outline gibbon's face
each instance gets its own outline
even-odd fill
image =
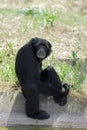
[[[44,39],[36,38],[37,39],[33,39],[35,40],[33,46],[36,53],[37,58],[42,59],[43,59],[50,55],[52,46],[48,41]]]

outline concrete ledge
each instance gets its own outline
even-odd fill
[[[20,92],[14,91],[12,92],[8,92],[0,93],[0,126],[15,125],[29,125],[50,126],[54,127],[69,128],[87,128],[87,102],[78,102],[78,99],[71,96],[69,96],[67,105],[63,107],[58,106],[58,104],[54,103],[52,99],[45,96],[41,96],[40,98],[41,104],[41,108],[47,111],[50,115],[51,116],[50,119],[44,120],[34,120],[30,118],[28,118],[25,114],[24,106],[25,102],[25,100]]]

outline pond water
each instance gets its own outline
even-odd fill
[[[69,129],[67,128],[65,129],[58,128],[46,127],[42,127],[34,126],[36,127],[24,126],[8,126],[6,127],[0,127],[0,130],[87,130],[87,129],[82,129],[84,128],[80,129],[71,129],[73,128]]]

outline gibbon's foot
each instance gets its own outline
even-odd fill
[[[67,101],[67,96],[65,97],[60,97],[54,96],[53,98],[55,103],[57,103],[61,106],[62,106],[66,105]]]
[[[28,115],[27,116],[32,118],[35,119],[42,120],[50,118],[50,116],[47,112],[43,110],[39,110],[39,111],[34,113],[32,116]]]

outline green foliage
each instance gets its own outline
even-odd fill
[[[23,9],[22,13],[27,16],[30,16],[34,18],[35,22],[43,24],[45,26],[49,26],[47,25],[54,26],[54,24],[55,20],[56,20],[60,17],[61,13],[60,11],[56,10],[50,10],[38,8],[33,7],[31,8]]]
[[[70,84],[72,84],[74,89],[78,91],[83,87],[82,84],[84,81],[86,77],[87,71],[87,59],[83,60],[81,59],[77,59],[77,55],[76,52],[73,51],[72,54],[72,62],[74,59],[75,63],[73,64],[69,64],[65,61],[66,62],[56,61],[56,60],[54,56],[52,54],[52,57],[50,59],[50,65],[54,67],[61,79],[62,80]],[[7,46],[4,50],[2,48],[0,51],[0,71],[1,69],[0,74],[1,76],[4,81],[16,82],[15,71],[14,66],[15,68],[14,64],[15,66],[15,56],[13,46],[14,45],[13,42],[9,42],[8,41]]]
[[[86,77],[87,73],[87,59],[81,60],[83,59],[77,59],[76,61],[77,56],[75,52],[72,53],[73,59],[72,58],[72,62],[74,58],[75,62],[75,64],[73,64],[73,61],[71,64],[69,64],[65,61],[66,62],[56,61],[53,55],[52,58],[50,59],[50,63],[53,67],[54,65],[54,67],[61,79],[61,80],[66,82],[74,86],[72,87],[77,91],[81,90],[84,86],[82,85]]]
[[[21,10],[20,9],[16,9],[6,8],[0,8],[0,14],[7,14],[5,15],[12,14],[17,15],[21,13]]]
[[[86,77],[87,71],[87,59],[81,60],[83,59],[79,59],[75,62],[77,63],[72,67],[73,72],[72,83],[74,84],[74,88],[77,90],[78,90],[83,86],[81,86]]]
[[[9,16],[10,13],[13,16],[17,15],[21,16],[19,20],[21,21],[19,32],[24,34],[29,29],[29,25],[31,22],[33,29],[34,27],[34,25],[39,25],[47,27],[57,27],[53,25],[55,25],[59,24],[58,23],[63,25],[67,24],[69,26],[70,23],[73,27],[76,26],[76,27],[81,24],[81,25],[85,25],[87,28],[87,17],[82,16],[81,14],[70,12],[65,11],[65,12],[60,10],[51,8],[52,9],[46,9],[48,8],[42,9],[37,7],[32,7],[30,8],[22,9],[14,8],[16,9],[10,8],[11,9],[7,8],[0,9],[0,14]],[[78,37],[76,34],[76,40],[75,44],[76,46],[76,50],[71,52],[72,58],[71,56],[72,62],[73,63],[69,64],[65,61],[66,62],[57,61],[53,55],[52,56],[50,59],[50,65],[52,65],[55,69],[59,75],[61,79],[62,80],[73,85],[73,88],[78,91],[84,86],[82,85],[86,77],[87,73],[87,59],[85,59],[83,60],[78,58],[78,53],[82,48],[82,44],[81,39],[83,35],[81,34],[84,32],[79,32]],[[13,42],[7,42],[6,46],[1,48],[0,49],[0,78],[5,81],[11,82],[15,82],[16,81],[15,72],[15,68],[14,70],[15,65],[15,61],[14,44]],[[5,31],[2,31],[0,34],[1,38],[2,37],[6,35],[7,36],[9,35],[5,34]],[[1,22],[3,22],[3,20],[4,19],[0,18]],[[55,34],[54,36],[56,36]],[[85,50],[84,48],[83,50]],[[38,29],[37,30],[38,32]],[[45,64],[44,65],[45,67]]]
[[[22,14],[26,15],[27,16],[31,15],[32,16],[36,16],[34,15],[40,14],[40,10],[36,7],[32,7],[30,8],[26,8],[22,10]]]
[[[79,13],[72,13],[70,10],[69,12],[65,11],[65,12],[59,9],[55,9],[51,8],[47,9],[48,8],[43,9],[45,8],[34,7],[31,7],[22,9],[14,8],[16,9],[10,8],[1,8],[0,10],[0,14],[7,14],[5,15],[9,14],[16,15],[21,15],[25,17],[26,16],[32,19],[33,19],[35,24],[43,24],[45,26],[51,26],[53,27],[56,21],[58,24],[58,22],[62,24],[66,24],[70,25],[78,23],[76,24],[78,25],[82,23],[86,26],[87,25],[87,21],[85,17]]]
[[[0,75],[2,79],[2,80],[6,81],[10,81],[11,82],[15,81],[15,71],[14,66],[15,62],[14,64],[15,60],[15,55],[13,51],[14,50],[13,47],[13,42],[8,42],[7,45],[7,47],[3,49],[0,50],[0,68],[1,72],[0,70]]]
[[[68,83],[71,83],[72,79],[72,66],[68,64],[68,63],[64,61],[62,62],[58,60],[57,62],[54,58],[52,62],[52,58],[50,64],[51,62],[51,64],[55,69],[60,77],[62,81],[64,81]]]

